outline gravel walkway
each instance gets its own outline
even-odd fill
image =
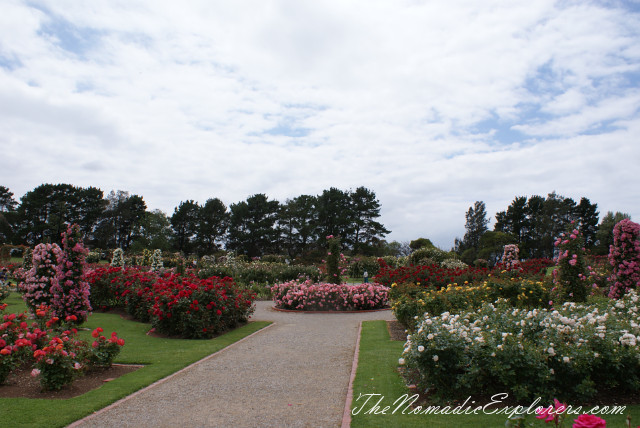
[[[75,423],[74,427],[326,427],[340,427],[346,399],[359,325],[362,320],[394,320],[391,311],[339,314],[290,313],[273,311],[271,302],[257,302],[257,308],[251,320],[269,320],[275,323],[230,348],[192,366],[164,382],[142,391],[119,402],[107,409]]]

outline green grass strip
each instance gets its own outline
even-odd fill
[[[363,321],[360,345],[358,366],[353,388],[352,417],[351,428],[386,427],[443,427],[477,428],[488,427],[504,427],[508,416],[483,414],[480,410],[477,415],[431,414],[420,415],[402,414],[403,406],[394,413],[394,401],[404,394],[411,395],[398,372],[398,360],[403,350],[404,342],[398,341],[391,341],[385,321]],[[628,406],[624,415],[610,415],[602,416],[607,422],[608,427],[624,427],[627,412],[632,415],[632,426],[640,425],[640,405]],[[564,426],[571,426],[578,415],[569,415]],[[505,405],[496,405],[486,411],[505,409]],[[381,413],[386,405],[390,407],[385,414],[374,414],[374,409]],[[371,397],[365,406],[366,394],[381,394]],[[538,421],[532,416],[528,416],[527,423]],[[382,396],[384,398],[376,410],[374,406]],[[546,426],[543,422],[534,426]]]
[[[239,340],[267,326],[271,322],[253,322],[213,339],[207,340],[189,340],[156,338],[146,335],[151,325],[122,319],[119,315],[104,313],[94,313],[83,326],[92,330],[101,326],[108,337],[115,330],[126,342],[115,362],[126,364],[144,364],[145,367],[104,384],[99,388],[77,397],[63,400],[15,398],[0,398],[0,413],[3,427],[62,427],[90,414],[195,362],[230,345]],[[5,302],[10,305],[4,313],[21,312],[25,308],[18,294],[13,292]],[[81,336],[91,340],[90,331],[82,331]]]

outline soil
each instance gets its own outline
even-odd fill
[[[65,399],[76,397],[99,387],[105,383],[115,379],[123,375],[134,371],[142,367],[141,365],[126,365],[114,364],[111,368],[105,369],[94,370],[77,379],[70,385],[64,387],[58,391],[42,391],[38,378],[32,377],[30,368],[16,370],[12,373],[4,384],[0,386],[0,398],[18,398]]]
[[[390,336],[390,340],[395,341],[401,341],[405,342],[407,339],[407,334],[404,327],[397,321],[387,321],[387,325]]]

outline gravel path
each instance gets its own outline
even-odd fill
[[[340,427],[342,420],[360,320],[394,320],[391,311],[342,314],[289,313],[273,311],[271,302],[257,302],[257,308],[251,320],[270,320],[274,324],[230,348],[192,366],[166,381],[119,402],[102,412],[75,423],[74,427],[259,427]]]

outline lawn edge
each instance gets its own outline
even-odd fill
[[[351,424],[351,406],[353,398],[353,386],[357,371],[358,366],[359,356],[360,341],[362,330],[362,326],[363,322],[361,320],[358,327],[357,340],[355,346],[354,356],[352,362],[352,366],[350,378],[342,421],[341,428],[349,428]]]

